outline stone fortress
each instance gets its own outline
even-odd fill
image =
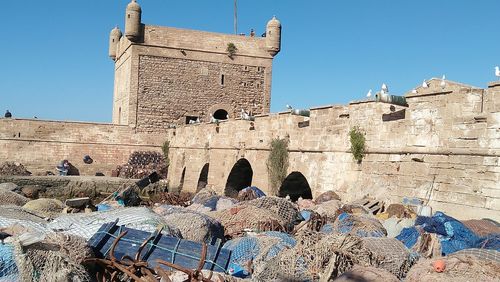
[[[110,55],[115,61],[115,82],[113,112],[113,124],[77,122],[63,122],[22,119],[0,119],[0,161],[19,161],[35,174],[54,169],[55,164],[62,159],[68,159],[85,175],[94,175],[97,171],[109,175],[117,165],[125,163],[132,151],[159,150],[166,139],[170,142],[168,183],[170,187],[193,192],[207,185],[222,193],[229,193],[252,184],[269,193],[269,183],[266,163],[271,140],[278,137],[289,139],[290,161],[288,183],[298,183],[315,196],[327,190],[334,190],[346,201],[360,199],[365,195],[391,202],[400,202],[405,198],[419,198],[433,208],[462,219],[487,217],[500,221],[500,82],[492,82],[484,89],[441,79],[426,80],[427,87],[420,87],[406,93],[406,106],[369,100],[352,102],[348,105],[336,105],[312,108],[309,117],[293,115],[288,112],[269,114],[272,60],[280,50],[280,23],[274,19],[269,22],[265,38],[238,36],[142,25],[140,6],[134,1],[127,6],[125,36],[117,29],[112,30],[110,41]],[[359,165],[350,153],[349,130],[357,125],[365,132],[367,152]],[[255,114],[254,122],[238,118],[241,109]],[[90,165],[83,164],[82,156],[90,154],[95,162]],[[228,54],[227,45],[232,42],[238,50],[233,54]],[[222,121],[210,123],[212,116]],[[200,123],[189,124],[192,119]]]
[[[256,114],[269,113],[270,105],[271,79],[273,57],[280,51],[281,39],[281,23],[274,17],[267,25],[265,37],[229,35],[148,25],[141,24],[142,9],[137,2],[133,1],[127,6],[125,22],[125,37],[117,27],[111,31],[110,38],[109,55],[115,62],[115,81],[113,111],[113,123],[131,125],[141,132],[157,132],[166,129],[174,124],[185,124],[191,121],[210,121],[212,117],[219,120],[237,117],[242,110]],[[234,50],[229,50],[229,45],[235,46]]]

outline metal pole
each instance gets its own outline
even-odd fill
[[[238,31],[237,28],[237,0],[234,0],[234,32],[236,35]]]

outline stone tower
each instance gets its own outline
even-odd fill
[[[110,57],[115,60],[115,80],[113,106],[113,123],[132,126],[141,132],[162,132],[173,124],[186,124],[193,120],[208,122],[213,117],[220,120],[238,117],[242,109],[255,115],[268,113],[270,109],[272,66],[273,58],[280,50],[280,40],[281,24],[275,17],[267,24],[266,37],[243,36],[147,25],[141,23],[141,6],[134,0],[127,6],[125,24],[125,37],[117,30],[113,30],[110,37]]]
[[[111,31],[110,35],[109,46],[109,57],[113,60],[117,59],[116,58],[117,50],[119,42],[122,36],[122,34],[119,28],[117,27],[116,27]]]
[[[142,10],[140,6],[136,1],[137,0],[132,0],[127,6],[126,10],[125,27],[125,35],[130,41],[135,42],[139,42],[142,37],[142,27],[141,20]]]
[[[281,47],[281,24],[279,20],[277,20],[275,16],[268,22],[266,29],[266,46],[268,50],[269,53],[273,56],[274,56],[280,51]]]

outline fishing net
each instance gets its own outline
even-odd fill
[[[11,205],[22,206],[27,203],[29,199],[23,196],[11,191],[5,189],[0,189],[0,205]]]
[[[323,202],[312,207],[311,210],[316,212],[323,216],[326,216],[332,223],[338,215],[338,212],[342,205],[340,201],[336,200],[332,200],[324,202]]]
[[[482,237],[494,234],[500,234],[500,226],[489,220],[483,220],[485,219],[481,220],[468,220],[462,221],[463,224],[478,236]]]
[[[195,194],[191,201],[192,203],[199,204],[203,205],[207,201],[213,197],[218,195],[217,194],[213,189],[208,188],[204,188]]]
[[[165,158],[162,153],[158,152],[150,151],[136,151],[131,154],[129,158],[128,163],[121,166],[118,166],[116,170],[119,177],[139,179],[149,175],[156,171],[161,178],[166,178],[168,169],[168,167],[165,161]]]
[[[445,262],[445,270],[441,273],[436,272],[433,268],[432,263],[437,259],[421,259],[412,267],[408,273],[405,281],[409,282],[432,281],[442,282],[459,281],[499,281],[500,275],[500,263],[482,260],[472,255],[459,255],[455,254],[451,256],[439,258]]]
[[[16,162],[5,162],[1,164],[0,165],[0,175],[9,176],[27,176],[31,175],[31,172],[27,171],[25,167],[21,164]]]
[[[42,233],[48,232],[47,221],[40,216],[33,212],[27,210],[20,207],[14,206],[0,206],[0,230],[14,225],[19,225],[29,229],[30,230]]]
[[[352,269],[346,272],[334,280],[337,282],[377,282],[381,281],[388,282],[396,282],[400,281],[398,278],[388,271],[384,269],[373,267],[368,267],[364,266],[354,265]]]
[[[182,238],[198,242],[204,242],[208,244],[212,244],[215,243],[216,239],[224,240],[224,229],[220,222],[204,214],[183,208],[165,205],[155,208],[155,212],[162,216],[166,223],[170,226],[179,229],[182,235]]]
[[[41,199],[32,200],[26,203],[23,207],[24,208],[31,211],[37,212],[37,214],[41,215],[48,218],[53,218],[60,214],[62,211],[65,205],[60,201],[56,199],[41,198]]]
[[[319,204],[326,202],[328,202],[334,200],[341,201],[341,198],[333,191],[328,191],[319,195],[315,200],[316,203]]]
[[[211,212],[209,215],[219,221],[224,227],[226,237],[232,238],[240,236],[247,230],[258,232],[267,231],[286,231],[285,228],[286,223],[284,220],[273,213],[265,209],[250,205],[240,205],[221,211]]]
[[[370,238],[362,238],[364,248],[368,249],[377,259],[377,263],[372,266],[384,269],[388,271],[399,278],[404,278],[411,266],[417,261],[417,255],[412,253],[398,240],[394,238],[377,238],[374,237]]]
[[[18,242],[14,241],[14,255],[17,267],[19,271],[19,281],[38,281],[42,282],[57,281],[91,281],[90,276],[82,263],[84,259],[92,257],[93,255],[91,250],[87,245],[84,239],[77,236],[52,233],[48,233],[43,241],[24,247]]]
[[[337,218],[333,224],[328,224],[323,227],[321,231],[327,233],[336,232],[344,234],[349,234],[356,235],[362,237],[384,237],[388,234],[385,229],[381,223],[375,218],[371,216],[367,215],[354,215],[346,213],[341,213]]]
[[[258,188],[254,186],[249,187],[245,188],[238,192],[237,198],[240,202],[244,201],[248,201],[256,199],[261,197],[265,197],[266,196],[264,192]]]
[[[281,219],[285,223],[287,228],[293,227],[297,223],[303,220],[301,216],[297,206],[288,200],[283,198],[275,197],[263,197],[244,203],[246,204],[255,206],[259,208],[267,210],[273,213]]]
[[[325,234],[306,230],[298,232],[295,238],[297,242],[294,248],[284,250],[277,256],[269,261],[263,271],[257,274],[253,277],[258,281],[309,281],[321,279],[332,279],[345,272],[351,269],[354,264],[368,266],[376,262],[376,259],[368,249],[364,248],[362,240],[356,236],[337,234]]]
[[[14,183],[7,182],[5,183],[0,183],[0,190],[5,190],[18,193],[21,192],[21,187]]]
[[[88,240],[96,233],[103,224],[113,222],[118,219],[118,224],[131,228],[153,233],[159,225],[164,227],[162,232],[163,234],[175,237],[181,237],[180,232],[177,228],[170,227],[164,219],[159,215],[147,208],[141,207],[132,207],[130,208],[121,208],[113,210],[100,212],[95,212],[87,214],[63,214],[55,219],[47,225],[51,229],[57,231],[61,231],[67,234],[78,235]]]
[[[500,263],[500,251],[496,250],[480,249],[474,248],[470,248],[472,249],[465,249],[452,254],[449,256],[462,256],[464,255],[473,256],[481,260],[489,261],[493,262]]]
[[[259,273],[264,269],[267,264],[267,261],[277,256],[283,249],[292,247],[296,244],[295,239],[286,233],[274,232],[265,232],[258,235],[238,238],[226,242],[223,248],[232,251],[229,267],[229,273],[237,277],[246,277],[254,273]]]

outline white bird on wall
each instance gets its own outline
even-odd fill
[[[446,76],[444,75],[443,74],[442,79],[440,85],[443,90],[446,86],[446,82],[445,79],[446,81]]]
[[[429,87],[428,83],[424,80],[422,84],[422,88],[429,88]]]
[[[384,94],[389,92],[388,86],[384,83],[383,82],[381,89],[382,87],[381,91],[382,89],[382,93],[384,93]]]
[[[410,92],[413,94],[417,94],[418,93],[416,89],[414,89]]]
[[[372,95],[372,89],[370,89],[367,94],[366,97],[371,97]]]
[[[293,108],[291,105],[287,104],[286,107],[288,110],[292,110]]]
[[[499,78],[500,81],[500,69],[497,65],[495,68],[495,76]]]

